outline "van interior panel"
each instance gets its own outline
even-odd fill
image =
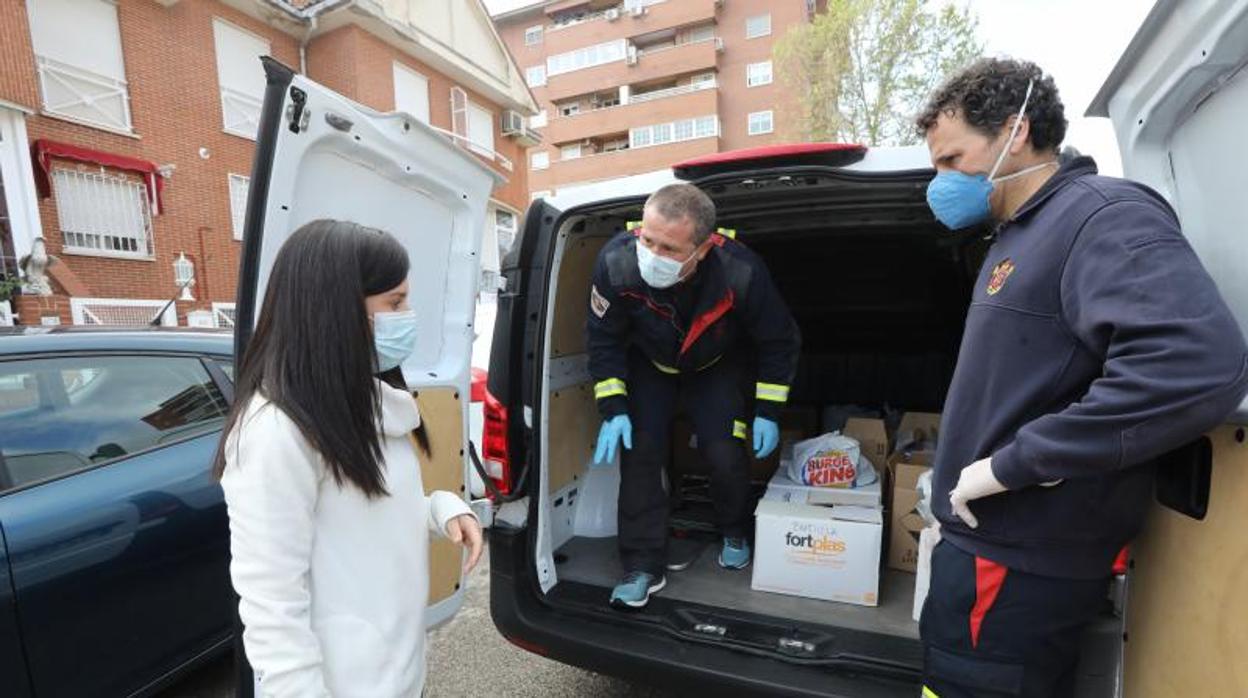
[[[578,384],[552,391],[549,396],[550,422],[560,425],[561,437],[550,442],[550,469],[548,474],[549,492],[557,492],[581,477],[593,456],[594,438],[600,422],[596,406],[592,384],[583,382]]]
[[[551,342],[551,356],[555,358],[584,353],[586,344],[585,327],[589,305],[589,292],[594,265],[599,252],[609,238],[603,237],[580,237],[568,241],[559,270],[558,287],[562,293],[568,293],[568,298],[581,300],[582,302],[559,303],[554,314]]]
[[[422,453],[422,481],[426,494],[438,490],[459,493],[464,491],[464,473],[461,464],[464,439],[462,414],[463,408],[460,392],[454,387],[434,387],[421,389],[416,396],[423,424],[428,437],[431,455]],[[460,587],[463,549],[440,536],[431,536],[430,541],[430,569],[429,606],[451,597]]]

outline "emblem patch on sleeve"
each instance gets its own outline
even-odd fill
[[[1008,258],[995,266],[989,280],[986,290],[987,295],[994,295],[1000,291],[1008,278],[1015,269],[1014,263]]]
[[[610,306],[610,302],[597,290],[596,285],[591,286],[591,308],[595,315],[601,319],[605,316]]]

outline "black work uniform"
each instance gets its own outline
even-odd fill
[[[747,436],[747,366],[757,363],[754,413],[778,422],[796,366],[800,347],[800,333],[762,260],[726,232],[713,234],[714,244],[691,278],[668,289],[650,288],[639,275],[634,232],[617,234],[600,252],[593,275],[587,333],[589,364],[600,413],[606,419],[628,413],[633,425],[633,449],[622,449],[618,517],[620,553],[625,570],[662,574],[666,564],[668,498],[661,481],[671,456],[671,427],[678,399],[683,397],[694,424],[699,450],[711,467],[711,490],[718,524],[726,537],[744,537],[750,516],[748,457],[744,446]]]
[[[1070,579],[1042,576],[1011,569],[959,549],[945,540],[933,550],[930,587],[919,623],[925,651],[924,698],[981,698],[996,697],[1051,698],[1074,695],[1078,659],[1083,631],[1107,603],[1108,576],[1091,579]]]

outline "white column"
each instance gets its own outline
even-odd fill
[[[0,175],[3,179],[5,202],[11,225],[16,257],[20,258],[30,252],[34,239],[42,236],[40,219],[28,138],[25,125],[25,110],[11,105],[0,103]]]
[[[621,105],[625,105],[629,104],[631,93],[630,85],[621,85],[619,88],[619,100]]]

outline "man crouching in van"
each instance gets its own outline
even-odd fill
[[[763,459],[779,445],[779,413],[786,403],[800,348],[800,332],[761,259],[737,240],[732,231],[716,230],[715,204],[693,184],[672,184],[659,189],[645,203],[641,225],[632,225],[607,243],[599,255],[593,275],[588,323],[589,370],[595,381],[597,404],[603,420],[594,461],[611,463],[622,440],[618,520],[620,555],[626,575],[610,596],[613,607],[640,608],[666,583],[669,499],[661,482],[670,454],[672,423],[678,398],[683,391],[701,450],[711,467],[711,494],[723,541],[718,563],[726,569],[744,569],[751,559],[747,535],[751,511],[745,394],[740,387],[752,353],[758,365],[752,438],[755,456]]]

